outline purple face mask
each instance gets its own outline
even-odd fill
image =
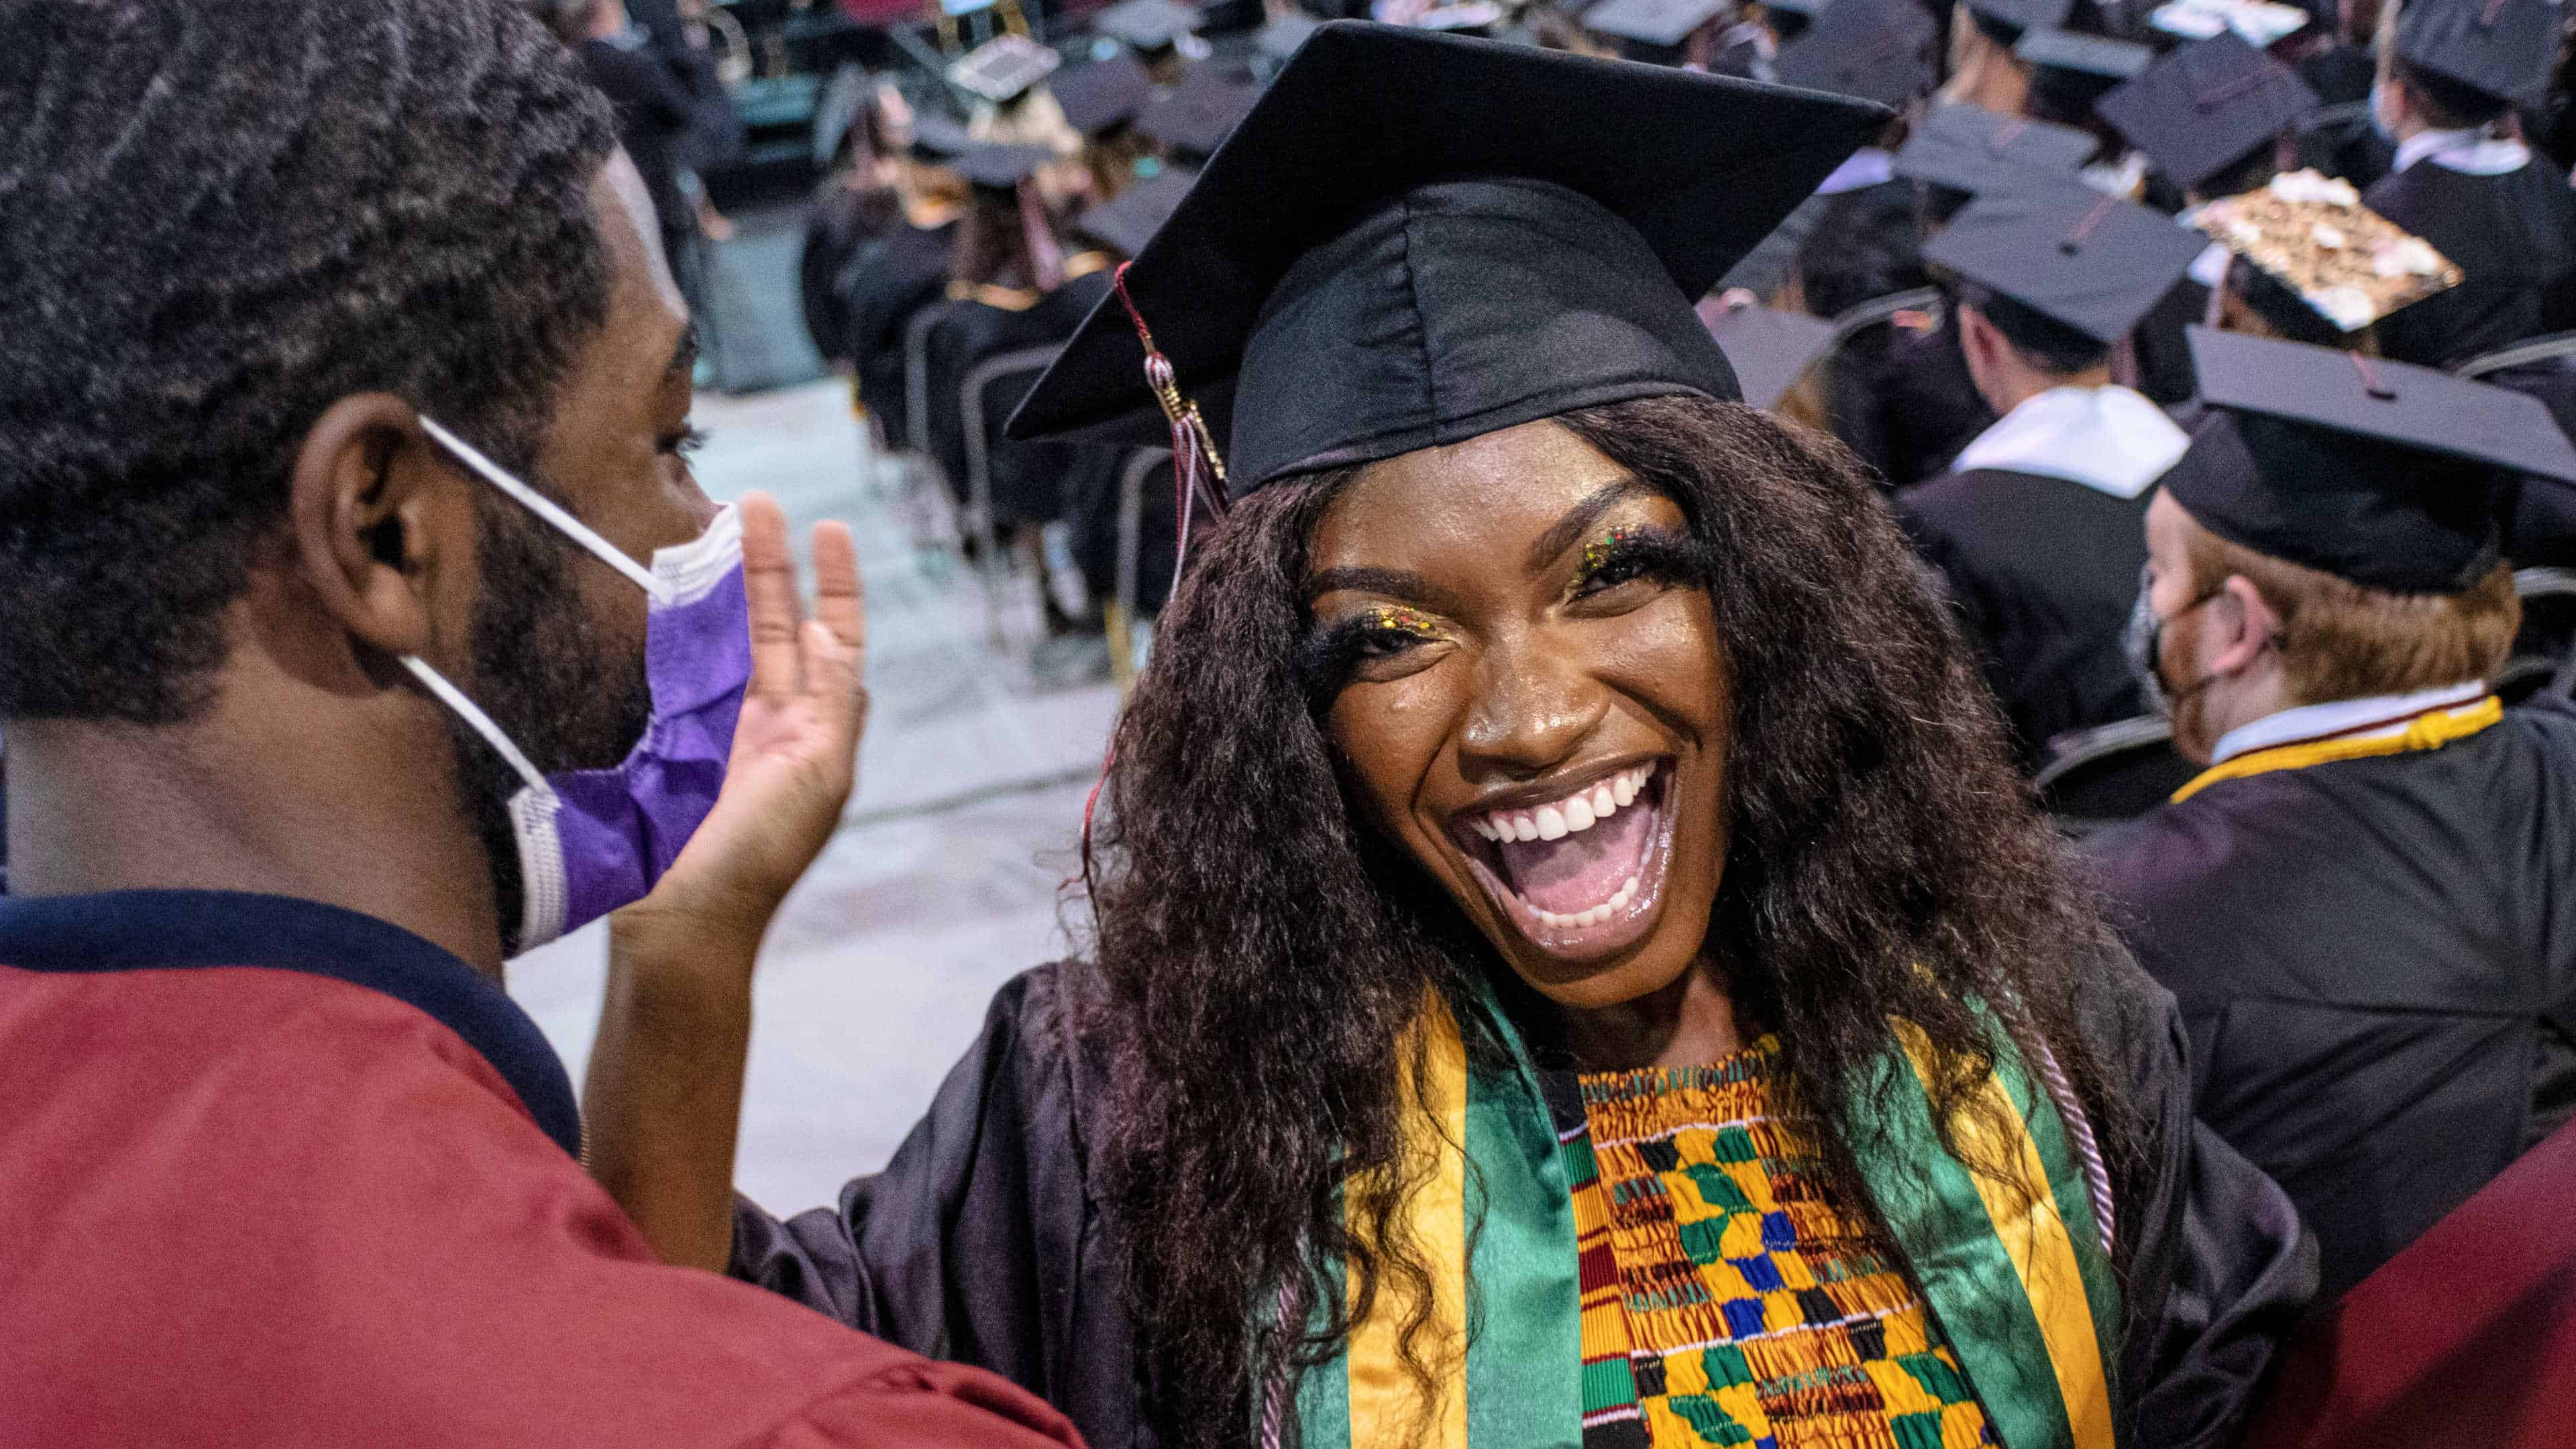
[[[426,416],[424,431],[458,460],[643,587],[649,598],[646,666],[652,718],[628,759],[614,768],[542,774],[485,712],[423,660],[405,656],[403,664],[509,762],[525,783],[508,804],[519,858],[525,907],[512,952],[530,950],[646,896],[709,813],[721,788],[752,668],[739,514],[728,504],[698,540],[658,551],[647,570],[578,520]]]

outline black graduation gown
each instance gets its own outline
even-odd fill
[[[1156,1375],[1139,1357],[1117,1270],[1122,1241],[1150,1227],[1119,1221],[1106,1210],[1087,1152],[1102,1130],[1104,1065],[1068,1026],[1085,968],[1069,962],[1023,974],[998,993],[985,1028],[884,1172],[848,1183],[838,1204],[781,1221],[746,1201],[738,1204],[732,1272],[901,1346],[990,1368],[1037,1393],[1072,1419],[1094,1449],[1154,1444],[1142,1425]],[[2124,1231],[2137,1244],[2127,1294],[2130,1324],[2119,1360],[2125,1408],[2136,1425],[2128,1449],[2216,1449],[2229,1442],[2278,1344],[2314,1292],[2314,1249],[2279,1190],[2190,1118],[2183,1039],[2171,1000],[2121,953],[2086,974],[2085,1024],[2107,1060],[2132,1085],[2149,1148],[2114,1184]]]
[[[2379,180],[2364,193],[2365,204],[2401,227],[2423,238],[2463,270],[2462,284],[2400,310],[2377,324],[2383,351],[2393,360],[2445,368],[2565,325],[2563,292],[2576,272],[2576,190],[2537,162],[2500,175],[2480,176],[2453,171],[2428,158]]]
[[[2544,480],[2519,480],[2501,500],[2505,522],[2504,555],[2517,567],[2576,567],[2576,490]],[[2479,380],[2534,396],[2546,405],[2563,433],[2576,440],[2576,358],[2555,358],[2486,374]]]
[[[2531,707],[2508,711],[2503,722],[2437,750],[2341,761],[2229,780],[2086,839],[2143,964],[2175,993],[2190,1043],[2200,1118],[2282,1184],[2321,1241],[2326,1295],[2340,1294],[2468,1197],[2567,1115],[2576,1093],[2576,845],[2576,713]]]
[[[847,320],[848,345],[839,352],[854,362],[861,402],[880,421],[886,438],[899,448],[909,441],[909,427],[905,364],[906,329],[916,312],[944,298],[958,225],[953,221],[931,229],[904,224],[858,250],[835,285]]]
[[[1110,289],[1110,275],[1104,270],[1070,280],[1024,309],[1014,310],[974,300],[947,301],[929,327],[925,349],[930,450],[963,503],[968,484],[967,426],[961,392],[967,377],[984,361],[1031,348],[1061,346]],[[1016,378],[996,381],[985,388],[983,434],[997,520],[1045,522],[1065,515],[1065,485],[1074,465],[1074,449],[1062,443],[1025,443],[1002,438],[1001,427],[1038,374],[1033,370]]]
[[[2043,763],[2052,736],[2140,714],[2145,706],[2122,653],[2121,641],[2147,555],[2143,520],[2153,489],[2126,500],[2069,480],[2014,471],[1984,469],[1943,476],[1899,493],[1895,510],[1925,559],[1940,572],[1963,628],[2011,727],[2025,768]]]
[[[836,178],[825,185],[815,202],[806,227],[799,259],[799,299],[808,334],[819,354],[831,361],[850,361],[849,317],[837,283],[859,251],[903,223],[893,192],[884,188],[853,188]]]

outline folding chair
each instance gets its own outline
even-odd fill
[[[991,386],[1005,378],[1041,374],[1062,350],[1062,343],[1050,343],[999,354],[974,365],[961,384],[960,399],[970,519],[979,543],[981,569],[985,579],[992,643],[997,650],[1006,646],[1002,598],[1010,572],[1002,554],[993,500],[986,395]]]
[[[1142,617],[1139,574],[1142,542],[1144,490],[1147,480],[1159,469],[1170,466],[1173,455],[1169,449],[1139,449],[1126,459],[1120,474],[1116,539],[1117,545],[1114,591],[1107,612],[1107,628],[1113,676],[1123,692],[1130,684],[1139,668],[1133,654],[1133,623]]]
[[[2149,714],[2057,736],[2051,743],[2051,758],[2034,779],[2034,787],[2064,832],[2078,838],[2111,824],[2140,815],[2164,802],[2199,771],[2173,747],[2170,720]]]

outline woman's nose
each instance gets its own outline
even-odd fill
[[[1462,766],[1472,779],[1482,773],[1522,778],[1541,774],[1571,758],[1594,729],[1606,706],[1606,690],[1578,662],[1542,648],[1488,649],[1476,669],[1475,694],[1466,713],[1459,749]]]

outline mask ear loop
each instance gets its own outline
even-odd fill
[[[526,507],[644,589],[654,603],[669,604],[671,586],[651,570],[635,561],[561,506],[504,469],[434,419],[422,413],[419,420],[426,435],[474,473]]]
[[[1222,517],[1229,509],[1225,497],[1226,473],[1221,454],[1198,406],[1179,392],[1175,367],[1161,351],[1129,292],[1126,279],[1133,260],[1121,263],[1113,274],[1113,289],[1145,348],[1145,373],[1149,385],[1170,426],[1175,475],[1177,533],[1174,576],[1176,581],[1187,564],[1194,502],[1204,504],[1212,517]],[[1114,736],[1083,809],[1081,837],[1082,872],[1087,888],[1092,882],[1092,827],[1096,806],[1118,757]]]
[[[560,802],[556,791],[525,754],[484,710],[426,661],[415,655],[402,655],[399,661],[430,693],[448,707],[494,749],[523,781],[526,788],[508,803],[520,852],[523,917],[510,949],[517,950],[559,937],[567,909],[568,893],[555,833],[555,818]]]

